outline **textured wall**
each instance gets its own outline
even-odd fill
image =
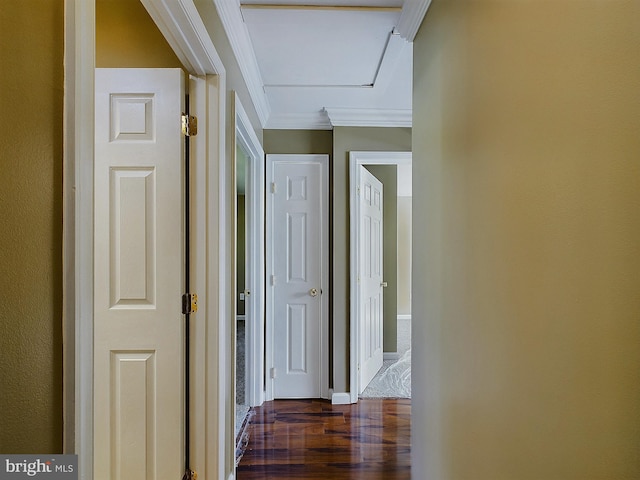
[[[0,453],[61,453],[62,449],[62,128],[63,92],[63,0],[3,0],[0,10],[0,56],[2,63],[0,70],[0,149],[0,208],[2,223],[0,238],[0,426]]]
[[[181,63],[139,0],[96,0],[96,67],[103,68],[125,68],[129,67],[146,68],[183,68]]]
[[[640,479],[640,276],[640,3],[635,0],[474,1],[434,0],[414,44],[413,227],[413,365],[413,394],[412,451],[413,476],[443,480]]]

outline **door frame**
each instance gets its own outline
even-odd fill
[[[369,165],[389,165],[412,164],[412,152],[350,151],[349,156],[350,227],[350,395],[350,403],[357,403],[359,386],[358,362],[360,355],[360,344],[359,340],[360,332],[359,318],[360,312],[360,291],[357,280],[358,262],[360,251],[359,243],[360,229],[360,212],[357,194],[357,189],[360,179],[360,166]]]
[[[321,288],[323,292],[322,301],[321,337],[320,341],[321,359],[320,371],[321,379],[321,397],[326,399],[330,398],[329,393],[329,297],[330,293],[329,284],[329,173],[329,155],[323,154],[267,154],[266,159],[266,180],[269,192],[272,192],[272,186],[275,162],[299,161],[301,157],[311,161],[319,161],[322,166],[323,184],[321,188],[322,204],[328,210],[322,213],[322,225],[324,241],[322,245],[322,259]],[[266,297],[266,360],[265,381],[266,385],[265,400],[269,401],[274,399],[274,379],[271,374],[275,365],[275,330],[273,314],[274,296],[273,281],[269,279]],[[271,193],[267,193],[266,206],[266,273],[272,279],[274,269],[273,246],[271,241],[273,237],[273,202],[271,198]]]
[[[226,230],[228,226],[228,179],[225,165],[226,71],[192,0],[165,2],[161,0],[140,0],[189,73],[192,103],[199,118],[201,135],[194,137],[191,147],[194,177],[192,197],[193,233],[192,266],[194,291],[199,293],[199,313],[194,315],[193,374],[191,406],[195,412],[191,419],[192,467],[205,477],[234,478],[234,432],[226,419],[226,401],[232,389],[228,379],[218,373],[230,371],[227,332],[219,318],[227,318],[231,311],[229,276],[230,264]],[[93,290],[94,124],[95,0],[65,0],[64,10],[65,22],[64,47],[65,54],[63,179],[66,186],[63,193],[63,383],[64,453],[78,453],[79,479],[93,478]]]
[[[264,401],[264,387],[265,369],[264,365],[265,324],[264,319],[265,301],[265,172],[264,151],[238,96],[235,92],[231,102],[232,116],[235,120],[234,137],[231,144],[234,148],[233,171],[236,171],[235,145],[240,144],[250,157],[247,167],[247,181],[246,190],[250,195],[249,201],[245,205],[248,230],[246,238],[246,249],[248,257],[247,289],[251,292],[245,300],[251,314],[249,322],[245,322],[245,340],[247,348],[245,349],[246,385],[245,397],[250,406],[260,406]],[[234,280],[235,299],[237,297],[236,284]],[[233,359],[236,355],[234,342],[234,352]],[[234,311],[236,303],[233,301]]]

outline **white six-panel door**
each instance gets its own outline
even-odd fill
[[[268,155],[268,166],[270,170],[269,187],[269,252],[271,300],[271,320],[273,324],[273,368],[270,373],[273,381],[273,397],[278,398],[318,398],[327,394],[328,370],[327,366],[328,326],[328,155]]]
[[[359,166],[359,196],[360,228],[359,249],[360,255],[358,273],[360,292],[360,356],[359,363],[360,367],[359,394],[363,391],[383,365],[383,271],[382,267],[383,255],[382,245],[383,231],[383,184],[363,166]]]
[[[183,320],[180,301],[183,285],[183,140],[180,127],[180,117],[184,102],[184,83],[182,70],[177,69],[96,69],[95,170],[95,207],[94,447],[94,478],[114,480],[169,478],[180,479],[183,472]]]

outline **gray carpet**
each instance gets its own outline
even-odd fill
[[[245,320],[237,320],[236,349],[236,408],[235,429],[236,439],[240,431],[244,421],[248,414],[250,409],[249,406],[245,405]]]
[[[362,398],[411,398],[411,321],[402,319],[398,321],[397,350],[400,357],[398,360],[388,360],[383,362],[383,366],[360,396]]]

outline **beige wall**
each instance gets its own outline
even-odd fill
[[[334,375],[334,391],[339,392],[349,392],[349,328],[350,320],[349,307],[350,290],[349,273],[349,237],[350,233],[349,218],[349,151],[411,151],[411,129],[407,128],[335,127],[333,133],[332,194],[333,207],[332,212],[332,266],[333,290],[332,295]]]
[[[388,287],[383,289],[383,352],[397,352],[397,298],[398,294],[397,287],[397,260],[398,256],[397,239],[398,224],[397,193],[397,165],[368,165],[364,166],[383,184],[383,281],[387,281]]]
[[[264,130],[264,150],[266,154],[327,154],[332,156],[333,152],[333,135],[331,131],[323,130]]]
[[[397,286],[397,315],[411,315],[411,237],[412,197],[402,196],[397,197]]]
[[[414,355],[413,396],[421,407],[412,409],[412,464],[415,477],[448,480],[568,480],[640,478],[638,451],[640,443],[640,162],[640,3],[635,0],[474,1],[434,0],[414,44],[414,205],[413,333]]]
[[[96,0],[96,67],[105,68],[183,68],[181,63],[139,0]]]
[[[63,0],[3,0],[0,10],[0,112],[0,180],[0,210],[2,217],[2,231],[0,238],[0,450],[3,454],[16,453],[62,453],[62,147],[63,77]]]

